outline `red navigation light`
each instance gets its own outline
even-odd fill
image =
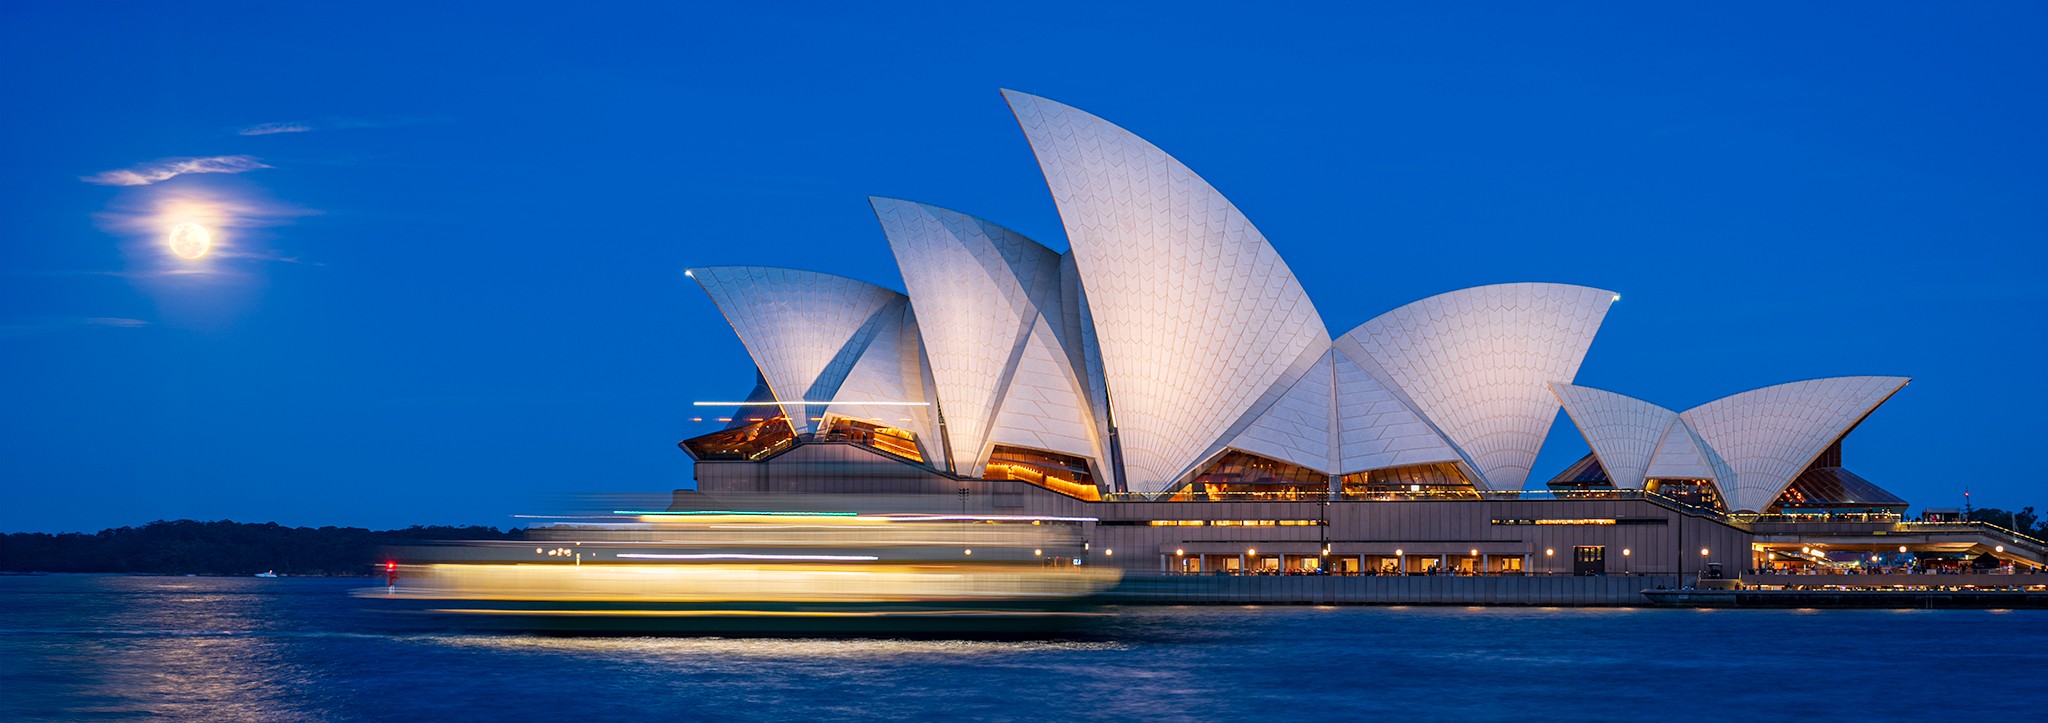
[[[387,561],[385,566],[386,572],[395,571],[396,564],[395,561]]]

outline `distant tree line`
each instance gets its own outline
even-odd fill
[[[14,533],[0,536],[0,572],[73,572],[247,575],[273,570],[282,575],[370,575],[381,561],[380,551],[383,547],[436,540],[523,540],[524,529],[500,530],[490,527],[415,526],[397,530],[378,531],[349,527],[286,527],[273,523],[204,522],[183,520],[154,522],[138,527],[124,527],[93,533]]]

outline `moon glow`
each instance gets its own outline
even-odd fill
[[[197,223],[186,222],[178,224],[172,228],[167,240],[171,252],[180,258],[187,260],[197,260],[205,256],[211,249],[212,240],[210,231]]]

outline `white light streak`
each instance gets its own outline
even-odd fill
[[[875,561],[880,558],[874,556],[850,555],[788,555],[766,554],[720,554],[716,553],[688,554],[625,553],[615,556],[624,559],[702,560],[769,560],[792,561]]]
[[[1097,522],[1100,518],[1086,517],[1064,517],[1005,515],[884,515],[879,517],[886,519],[906,521],[1043,521],[1066,522]]]
[[[817,401],[804,400],[787,402],[773,401],[701,401],[693,402],[693,406],[706,407],[747,406],[779,406],[783,404],[877,406],[929,406],[929,402],[877,401],[847,401],[831,400]]]

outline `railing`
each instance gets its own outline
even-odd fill
[[[1959,532],[1972,530],[1981,531],[2005,537],[2016,542],[2030,543],[2039,550],[2048,551],[2048,542],[1990,523],[1978,521],[1969,522],[1900,522],[1894,526],[1893,531],[1910,533],[1914,532],[1925,533]]]
[[[1428,578],[1519,577],[1670,577],[1672,572],[1605,572],[1594,574],[1576,572],[1567,570],[1547,571],[1504,571],[1472,572],[1460,571],[1436,573],[1429,572],[1337,571],[1322,572],[1309,570],[1297,570],[1277,571],[1268,570],[1222,570],[1186,571],[1170,570],[1152,574],[1193,577],[1213,576],[1224,577],[1372,577],[1401,578],[1405,577]]]
[[[1734,523],[1740,521],[1724,511],[1652,492],[1644,491],[1643,498],[1652,502],[1678,511],[1689,512],[1728,523]]]
[[[1836,513],[1830,514],[1738,513],[1729,515],[1732,519],[1747,523],[1798,523],[1831,522],[1897,523],[1902,520],[1901,514],[1893,513]]]

